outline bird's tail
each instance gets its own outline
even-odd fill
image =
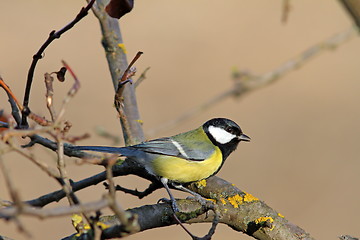
[[[129,150],[127,150],[124,146],[123,148],[119,147],[115,147],[99,146],[74,146],[70,149],[77,150],[89,151],[102,152],[109,153],[120,154],[126,156]]]

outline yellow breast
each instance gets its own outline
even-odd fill
[[[152,165],[153,170],[156,175],[163,177],[176,182],[184,183],[196,181],[201,180],[207,178],[216,172],[221,166],[223,160],[221,150],[216,147],[216,149],[212,155],[208,159],[201,161],[197,161],[187,160],[180,158],[168,156],[161,156],[153,160]]]

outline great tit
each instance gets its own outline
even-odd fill
[[[240,141],[250,141],[250,137],[242,133],[241,129],[234,121],[224,118],[214,118],[204,123],[203,125],[196,129],[170,137],[166,137],[148,141],[135,145],[124,147],[86,146],[74,146],[73,149],[119,154],[135,161],[144,166],[148,173],[157,177],[162,183],[170,196],[173,206],[175,212],[177,209],[176,202],[169,189],[168,184],[172,184],[172,186],[195,195],[197,197],[194,193],[182,186],[182,184],[202,180],[214,175],[220,170],[224,162],[227,158],[237,147]]]

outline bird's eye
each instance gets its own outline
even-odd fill
[[[226,127],[226,129],[225,130],[230,133],[233,134],[235,133],[235,129],[232,127]]]

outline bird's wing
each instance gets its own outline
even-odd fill
[[[70,149],[76,150],[80,150],[102,152],[118,154],[128,157],[142,158],[146,159],[146,153],[163,155],[176,157],[181,158],[188,160],[199,161],[205,160],[213,154],[215,150],[212,144],[208,142],[204,141],[198,141],[187,139],[186,145],[182,144],[175,140],[171,138],[161,138],[157,139],[131,146],[125,147],[117,147],[95,146],[74,146]]]
[[[187,141],[187,145],[184,145],[175,140],[171,138],[160,138],[132,146],[126,148],[130,149],[134,149],[142,151],[147,153],[158,154],[162,155],[173,156],[181,158],[188,160],[201,161],[208,158],[214,152],[214,148],[212,148],[210,144],[201,142],[193,142],[193,144],[189,144]],[[191,147],[187,147],[190,145]]]

